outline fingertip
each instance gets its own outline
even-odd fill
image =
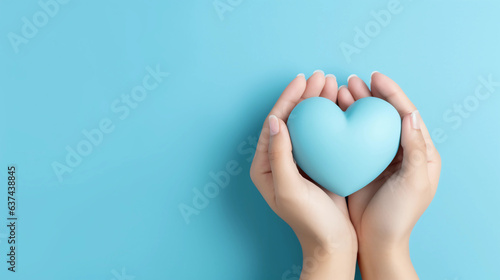
[[[268,124],[269,122],[270,135],[271,137],[279,133],[280,129],[280,123],[278,118],[274,115],[271,115],[270,114]]]
[[[305,88],[307,80],[304,73],[299,73],[294,79],[291,83],[292,84],[303,86],[305,90]]]
[[[372,90],[375,85],[377,85],[380,79],[380,78],[384,75],[377,71],[373,71],[370,76],[370,86]]]
[[[406,131],[410,131],[412,130],[411,123],[411,114],[407,114],[403,116],[402,121],[401,127],[402,131],[402,134],[405,134]]]
[[[324,76],[325,74],[323,70],[317,69],[319,70],[315,70],[313,73],[313,75],[317,73],[319,73]]]
[[[402,117],[416,110],[416,108],[398,84],[393,80],[387,76],[378,72],[377,72],[372,75],[371,80],[371,92],[374,96],[385,100],[395,107],[399,113],[401,117]]]
[[[373,71],[370,75],[370,79],[372,80],[377,77],[381,75],[384,75],[378,71]]]
[[[394,85],[398,86],[397,85],[392,79],[385,75],[377,71],[373,71],[371,75],[370,81],[370,85],[372,92],[376,91],[382,97],[387,97],[383,95],[389,90],[395,90]]]
[[[312,97],[316,97],[320,95],[325,84],[325,76],[323,71],[321,70],[317,70],[313,72],[313,73],[307,80],[307,84],[304,92],[302,98],[305,99]]]
[[[320,95],[322,97],[329,99],[334,102],[336,103],[337,102],[337,98],[338,86],[336,78],[333,74],[327,74],[325,77],[325,83],[322,91]]]
[[[299,73],[291,83],[292,85],[292,83],[297,84],[302,86],[303,85],[304,89],[305,88],[307,80],[304,73]]]
[[[306,87],[307,83],[307,81],[304,74],[300,73],[291,81],[282,94],[282,96],[293,95],[294,102],[299,100],[303,93]]]
[[[273,136],[269,144],[268,156],[273,174],[273,179],[280,181],[285,181],[290,179],[291,174],[296,173],[298,174],[298,171],[295,165],[292,152],[292,146],[290,138],[288,132],[286,124],[283,120],[277,118],[276,121],[279,127],[279,133]]]
[[[421,170],[422,172],[426,170],[427,162],[427,152],[426,143],[421,130],[419,129],[415,129],[412,124],[412,114],[408,114],[403,117],[402,122],[402,126],[401,145],[403,148],[403,164],[402,168],[407,172],[411,170]]]
[[[352,104],[353,104],[355,100],[354,99],[352,95],[348,89],[345,85],[341,85],[343,86],[339,87],[338,94],[338,104],[340,108],[344,111]]]
[[[421,120],[421,118],[418,110],[414,110],[410,115],[412,128],[416,130],[420,130],[421,128],[421,124],[420,126]]]
[[[402,128],[401,143],[403,147],[407,146],[411,146],[413,148],[417,148],[417,146],[425,146],[426,144],[421,130],[419,126],[416,128],[414,122],[419,122],[421,121],[417,111],[412,112],[412,113],[404,115],[402,121]]]
[[[280,133],[281,133],[285,136],[289,138],[289,134],[286,122],[284,120],[280,119],[277,121],[279,121]]]
[[[288,138],[289,140],[289,135],[287,127],[286,122],[280,118],[276,117],[275,115],[271,115],[270,117],[269,115],[269,121],[270,137],[273,138]],[[280,141],[282,140],[277,140]]]
[[[362,98],[371,96],[372,95],[369,88],[368,87],[362,79],[355,75],[351,75],[348,79],[348,88],[354,99],[354,100],[358,100]]]

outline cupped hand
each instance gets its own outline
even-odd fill
[[[348,206],[351,220],[356,230],[359,242],[360,266],[363,275],[363,270],[373,272],[380,268],[371,257],[382,259],[383,255],[394,259],[402,257],[409,259],[408,244],[411,231],[434,197],[438,184],[441,167],[441,159],[433,143],[426,127],[416,108],[398,85],[388,77],[378,72],[373,72],[371,80],[371,91],[360,78],[353,76],[349,79],[347,88],[343,87],[339,92],[338,102],[340,107],[344,110],[354,102],[363,97],[374,96],[386,100],[396,108],[402,119],[401,146],[395,158],[386,170],[377,178],[367,186],[348,197]],[[386,274],[384,279],[392,279]],[[411,262],[406,264],[409,268]],[[404,279],[414,279],[409,277]]]
[[[275,213],[288,223],[296,234],[302,246],[304,253],[304,267],[308,258],[317,264],[325,262],[329,263],[324,266],[319,265],[312,273],[321,273],[321,270],[336,270],[337,279],[341,279],[344,271],[345,278],[353,279],[357,248],[357,241],[355,232],[349,216],[345,199],[326,190],[302,175],[293,159],[291,142],[286,124],[287,119],[293,108],[301,101],[307,98],[320,96],[331,99],[333,103],[337,101],[337,82],[333,75],[324,76],[323,71],[316,71],[307,81],[300,73],[286,88],[267,117],[263,126],[250,172],[252,180],[265,200]]]

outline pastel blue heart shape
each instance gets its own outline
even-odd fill
[[[396,109],[389,103],[381,99],[373,97],[368,97],[357,100],[344,112],[331,100],[320,97],[313,97],[300,102],[293,110],[288,119],[287,123],[293,147],[293,154],[297,164],[311,179],[327,189],[341,196],[347,196],[364,187],[384,171],[394,158],[399,147],[401,128],[401,119]]]

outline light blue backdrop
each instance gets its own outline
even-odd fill
[[[422,279],[499,279],[500,223],[500,177],[498,172],[500,152],[500,85],[484,86],[480,79],[500,81],[499,1],[492,1],[355,1],[241,1],[237,0],[171,1],[71,1],[67,3],[46,1],[0,1],[0,144],[0,260],[0,278],[5,279],[133,279],[296,279],[301,260],[300,246],[290,228],[269,209],[252,184],[248,174],[252,149],[266,114],[289,81],[301,71],[309,75],[317,68],[336,74],[341,84],[353,72],[368,82],[371,71],[379,70],[397,81],[418,107],[432,132],[440,139],[437,145],[444,161],[441,182],[435,199],[414,230],[411,241],[411,256]],[[17,273],[7,272],[7,165],[17,166]],[[195,194],[216,181],[209,175],[230,168],[229,184],[205,201]],[[178,207],[191,210],[188,225]],[[83,130],[94,133],[94,144],[88,142]],[[89,154],[79,159],[66,148]],[[94,130],[103,129],[102,138]],[[137,100],[127,99],[133,93]]]

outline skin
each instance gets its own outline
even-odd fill
[[[337,83],[335,77],[325,77],[322,72],[316,72],[307,80],[302,76],[297,76],[286,88],[269,114],[263,126],[250,172],[251,178],[266,201],[276,214],[289,224],[296,234],[302,246],[304,259],[301,279],[354,279],[357,248],[357,240],[353,225],[350,220],[345,199],[321,188],[303,176],[299,171],[293,160],[291,143],[285,122],[294,107],[301,101],[307,98],[318,96],[329,98],[335,102],[337,95]],[[278,127],[278,132],[271,136],[270,131],[270,123]]]
[[[301,279],[354,279],[356,257],[358,257],[363,279],[418,279],[409,258],[408,241],[411,230],[434,196],[440,171],[440,158],[419,115],[414,113],[413,123],[409,115],[415,108],[397,85],[387,77],[377,72],[372,77],[372,92],[358,77],[351,77],[347,87],[343,86],[338,89],[336,80],[333,75],[324,76],[323,71],[317,71],[306,81],[303,75],[297,76],[286,88],[269,114],[263,126],[250,172],[251,178],[263,197],[276,214],[289,224],[296,234],[302,247],[304,259]],[[382,175],[367,186],[349,197],[349,206],[344,198],[330,192],[313,182],[299,170],[293,159],[291,143],[286,125],[286,121],[293,108],[302,100],[317,96],[325,97],[337,103],[344,110],[359,98],[370,96],[374,96],[388,100],[402,115],[402,146],[396,158]]]
[[[397,84],[385,75],[375,72],[371,78],[371,92],[361,79],[357,77],[350,78],[345,93],[346,97],[339,100],[339,106],[344,109],[351,105],[354,101],[367,96],[372,96],[384,99],[393,105],[398,111],[402,119],[402,126],[401,145],[396,157],[386,170],[376,179],[364,188],[348,197],[350,218],[356,230],[359,246],[359,254],[358,259],[363,280],[382,279],[388,280],[395,279],[419,279],[409,257],[409,241],[411,232],[416,223],[431,202],[437,190],[441,167],[441,158],[432,141],[424,122],[418,113],[410,114],[418,110]]]

